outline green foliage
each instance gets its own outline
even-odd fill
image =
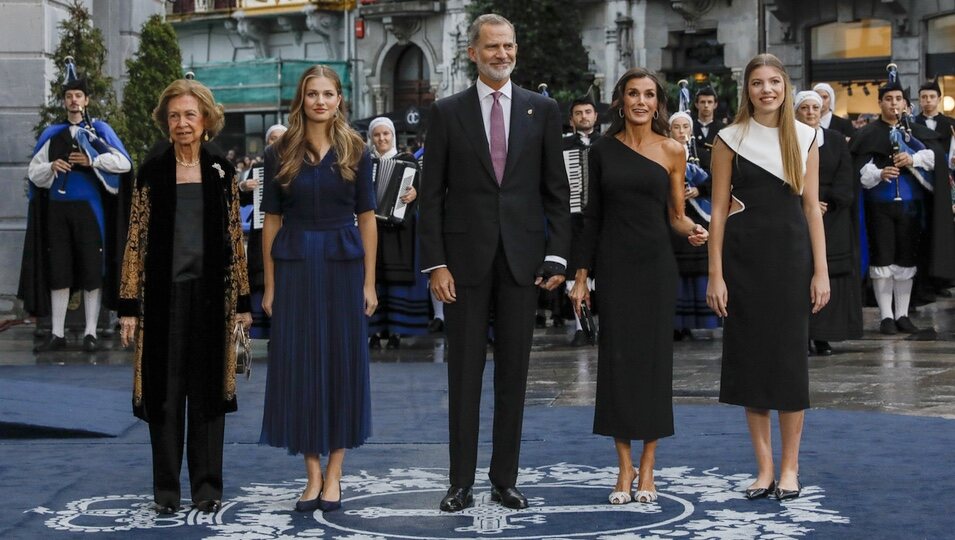
[[[117,106],[115,94],[112,85],[112,78],[106,75],[104,69],[106,50],[103,36],[100,30],[93,27],[90,14],[80,0],[75,0],[67,6],[68,17],[59,24],[60,34],[60,42],[54,52],[48,56],[54,63],[57,76],[50,83],[50,99],[41,109],[39,122],[34,126],[34,133],[38,136],[48,125],[64,121],[66,115],[61,92],[67,56],[73,56],[79,77],[86,77],[90,100],[88,111],[91,117],[104,120],[115,127],[122,124],[122,116]]]
[[[517,36],[518,50],[516,66],[511,79],[522,87],[536,92],[540,83],[547,83],[550,95],[560,101],[569,101],[584,94],[588,90],[593,77],[588,71],[588,56],[581,39],[580,32],[582,21],[578,0],[473,0],[467,7],[469,24],[481,14],[496,13],[505,17],[514,24]],[[469,74],[473,80],[477,77],[476,65],[469,62]]]
[[[126,61],[128,80],[124,89],[122,108],[125,115],[125,124],[122,131],[119,135],[133,160],[133,164],[139,165],[152,145],[163,137],[162,131],[157,127],[152,118],[152,112],[158,102],[160,94],[171,82],[182,77],[181,53],[174,29],[158,15],[153,15],[144,23],[140,35],[139,47],[135,55]]]

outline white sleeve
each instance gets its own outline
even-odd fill
[[[49,158],[49,147],[50,141],[48,140],[37,152],[33,157],[28,167],[28,176],[31,182],[39,188],[49,189],[52,185],[55,179],[56,173],[52,170]]]
[[[128,172],[131,168],[131,164],[128,158],[116,149],[110,147],[110,152],[98,155],[92,162],[92,166],[98,169],[109,173],[118,174]]]
[[[876,186],[882,181],[881,174],[882,170],[876,167],[870,158],[870,161],[864,165],[860,171],[861,176],[860,180],[864,188],[870,189]]]
[[[935,158],[933,149],[924,149],[917,152],[913,155],[913,167],[920,168],[930,171],[934,171]]]

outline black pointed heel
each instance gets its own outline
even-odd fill
[[[751,488],[745,490],[745,497],[750,500],[765,498],[774,493],[778,493],[776,486],[776,482],[774,479],[769,486],[765,488]]]

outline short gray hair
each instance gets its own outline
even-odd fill
[[[510,27],[515,36],[516,42],[516,32],[512,23],[507,19],[500,15],[491,13],[481,15],[474,20],[469,27],[468,32],[468,47],[474,47],[477,43],[481,28],[485,25],[489,24],[494,25],[506,25]]]

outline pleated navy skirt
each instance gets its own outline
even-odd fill
[[[288,449],[289,454],[327,454],[333,450],[361,446],[371,434],[371,417],[368,350],[367,344],[368,320],[364,313],[364,264],[360,253],[342,254],[341,245],[360,245],[357,228],[352,226],[342,229],[296,231],[296,258],[290,260],[277,257],[273,248],[275,287],[263,422],[260,443]],[[280,230],[275,242],[282,242]]]

